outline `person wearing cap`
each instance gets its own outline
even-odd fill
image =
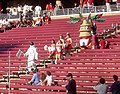
[[[30,44],[30,46],[27,51],[24,55],[25,56],[29,57],[28,58],[28,63],[27,68],[29,72],[31,71],[32,67],[35,67],[36,63],[35,65],[34,60],[38,60],[38,54],[37,49],[32,41]]]
[[[76,94],[76,82],[73,78],[72,74],[70,73],[69,72],[67,76],[69,81],[67,85],[66,84],[66,88],[68,92],[67,94]]]

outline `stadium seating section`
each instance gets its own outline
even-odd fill
[[[39,61],[41,62],[36,62],[37,65],[41,66],[44,64],[40,61],[47,59],[48,53],[48,52],[44,50],[44,45],[50,45],[52,39],[58,40],[60,34],[66,35],[66,31],[70,33],[73,40],[73,46],[75,46],[77,42],[78,44],[79,42],[79,34],[80,24],[81,22],[74,24],[69,24],[66,22],[70,19],[57,19],[51,21],[51,24],[47,24],[40,27],[13,28],[12,30],[8,30],[7,32],[3,33],[0,34],[0,93],[3,94],[8,94],[9,91],[10,93],[11,94],[27,94],[29,91],[29,94],[66,94],[65,84],[66,86],[67,82],[65,79],[68,72],[71,72],[77,84],[77,94],[94,94],[96,91],[93,90],[92,86],[96,85],[100,78],[102,77],[106,79],[106,83],[110,86],[113,82],[112,77],[112,75],[116,74],[116,75],[120,76],[120,51],[119,47],[120,41],[120,36],[118,32],[115,36],[115,37],[110,38],[106,38],[106,40],[110,42],[110,49],[87,49],[79,50],[78,52],[74,52],[73,51],[72,56],[66,56],[64,60],[60,60],[59,59],[58,64],[52,64],[48,63],[46,68],[42,67],[38,67],[40,75],[42,73],[46,73],[46,71],[51,71],[52,74],[54,78],[54,80],[58,81],[58,86],[31,86],[26,84],[31,78],[32,77],[32,73],[28,74],[25,74],[21,69],[26,67],[27,58],[22,55],[21,55],[20,59],[16,57],[16,54],[19,49],[25,52],[29,46],[30,41],[34,42],[38,49],[39,55]],[[120,15],[114,16],[105,16],[106,21],[100,23],[96,22],[97,26],[97,33],[101,32],[105,29],[111,29],[112,22],[113,24],[120,23],[118,19],[120,19]],[[8,84],[7,79],[8,81],[8,74],[10,74],[10,85],[9,86]],[[7,89],[10,86],[11,90]]]

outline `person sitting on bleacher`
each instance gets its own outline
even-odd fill
[[[110,92],[111,90],[112,94],[120,94],[120,81],[118,81],[118,76],[117,75],[113,75],[113,78],[115,82],[111,85]]]
[[[35,26],[42,26],[42,19],[40,18],[39,17],[35,23]]]
[[[102,36],[102,38],[99,43],[100,47],[100,49],[106,49],[106,42],[104,38]]]
[[[46,14],[48,13],[44,13],[43,18],[44,25],[45,24],[49,24],[51,20],[51,18]]]
[[[40,79],[40,77],[38,73],[37,74],[38,70],[39,69],[35,69],[31,71],[34,73],[32,78],[28,83],[28,84],[35,85],[35,86],[39,85]]]
[[[43,72],[40,77],[40,85],[44,86],[43,85],[45,84],[43,82],[46,78],[46,76]]]
[[[96,84],[98,85],[92,87],[94,88],[92,89],[97,90],[97,93],[100,94],[107,94],[108,87],[109,86],[105,84],[105,80],[106,79],[102,78],[98,81],[100,82]]]
[[[54,84],[53,77],[54,76],[52,76],[50,71],[47,71],[46,74],[47,74],[46,78],[43,82],[43,85],[50,86],[52,86]]]

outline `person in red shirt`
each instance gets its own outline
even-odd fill
[[[83,7],[87,6],[88,0],[80,0],[80,6]]]
[[[46,14],[48,13],[44,13],[43,18],[43,22],[47,24],[49,24],[51,20],[51,18]]]
[[[53,3],[50,3],[46,5],[46,9],[49,14],[52,15],[53,15],[53,12],[54,8],[52,4]]]
[[[88,4],[91,5],[93,5],[93,0],[88,0]]]
[[[106,49],[106,42],[104,38],[102,38],[99,43],[100,45],[100,49]]]

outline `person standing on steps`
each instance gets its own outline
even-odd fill
[[[76,91],[76,82],[73,78],[72,74],[70,73],[69,72],[67,76],[68,78],[68,83],[65,88],[66,88],[68,93],[66,94],[77,94]]]
[[[30,44],[30,46],[27,51],[24,55],[25,56],[29,57],[28,58],[27,65],[27,70],[30,72],[32,68],[35,68],[36,66],[35,62],[33,61],[38,60],[38,54],[37,49],[32,41]]]

